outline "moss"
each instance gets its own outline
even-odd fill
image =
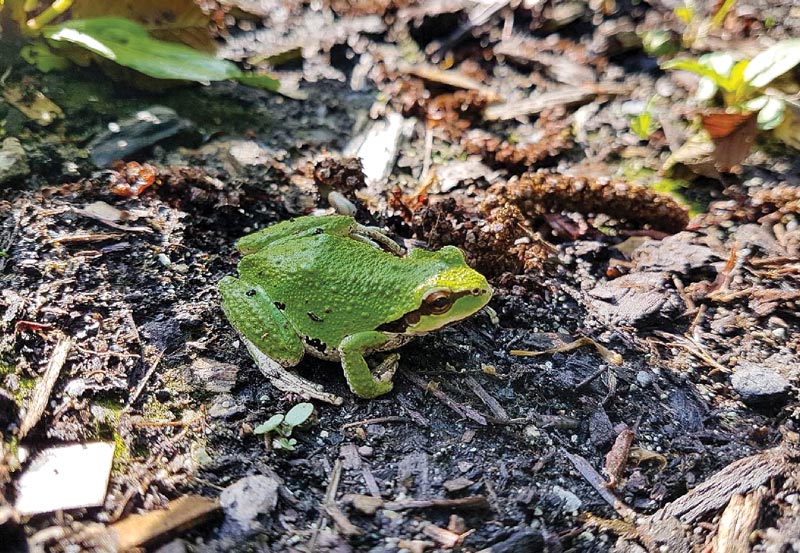
[[[114,455],[113,470],[118,471],[131,459],[131,454],[130,449],[125,441],[117,430],[118,424],[124,406],[116,399],[101,399],[94,402],[94,404],[106,410],[110,414],[106,420],[94,420],[94,438],[106,441],[113,441],[114,445]]]

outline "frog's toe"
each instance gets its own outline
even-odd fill
[[[377,382],[391,382],[399,365],[400,354],[393,353],[389,355],[372,371]]]

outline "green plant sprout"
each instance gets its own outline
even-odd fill
[[[257,426],[252,432],[257,435],[265,435],[266,440],[272,435],[272,440],[271,445],[273,449],[292,451],[297,443],[296,439],[291,438],[294,428],[298,427],[306,422],[312,414],[314,409],[313,404],[305,402],[293,406],[286,414],[276,414],[271,417],[265,422]]]
[[[660,65],[663,69],[689,71],[702,77],[697,93],[697,98],[702,101],[711,101],[721,92],[723,106],[735,112],[746,113],[757,113],[757,123],[759,130],[773,130],[782,123],[786,109],[787,96],[778,89],[770,86],[774,81],[788,72],[800,63],[800,39],[787,39],[779,42],[749,60],[737,60],[730,53],[715,53],[707,54],[695,60],[689,59],[672,60]]]
[[[653,119],[652,111],[651,111],[657,97],[653,96],[648,101],[643,111],[638,115],[632,118],[630,125],[632,131],[642,140],[646,140],[656,131],[660,128],[660,124]]]

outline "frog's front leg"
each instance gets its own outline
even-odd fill
[[[399,356],[395,354],[390,355],[376,370],[376,376],[372,373],[364,357],[366,353],[379,349],[390,341],[390,336],[378,331],[365,331],[348,336],[342,340],[338,348],[346,379],[352,392],[362,398],[373,398],[387,393],[392,390],[393,385],[391,380],[396,369]]]

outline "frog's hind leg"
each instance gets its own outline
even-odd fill
[[[404,256],[405,250],[385,233],[378,228],[366,226],[356,223],[354,223],[351,230],[350,235],[353,239],[359,240],[383,249],[399,257]]]
[[[324,392],[321,387],[289,371],[284,368],[296,365],[303,356],[304,348],[302,341],[278,307],[261,287],[247,283],[229,276],[222,279],[219,286],[223,301],[223,312],[240,335],[250,354],[261,371],[275,387],[283,391],[298,394],[304,397],[313,398],[339,405],[343,400],[338,396]]]
[[[303,356],[304,348],[301,340],[280,309],[269,297],[264,289],[257,285],[248,283],[233,277],[227,276],[219,282],[219,289],[222,296],[222,305],[225,315],[237,331],[251,342],[261,351],[284,366],[292,366],[297,364]]]
[[[391,381],[395,371],[399,357],[395,354],[388,357],[376,370],[375,376],[371,371],[364,357],[367,352],[378,350],[392,338],[381,332],[377,331],[367,331],[354,334],[343,339],[339,346],[341,361],[348,384],[353,393],[363,398],[373,398],[385,394],[392,390],[393,385]]]

